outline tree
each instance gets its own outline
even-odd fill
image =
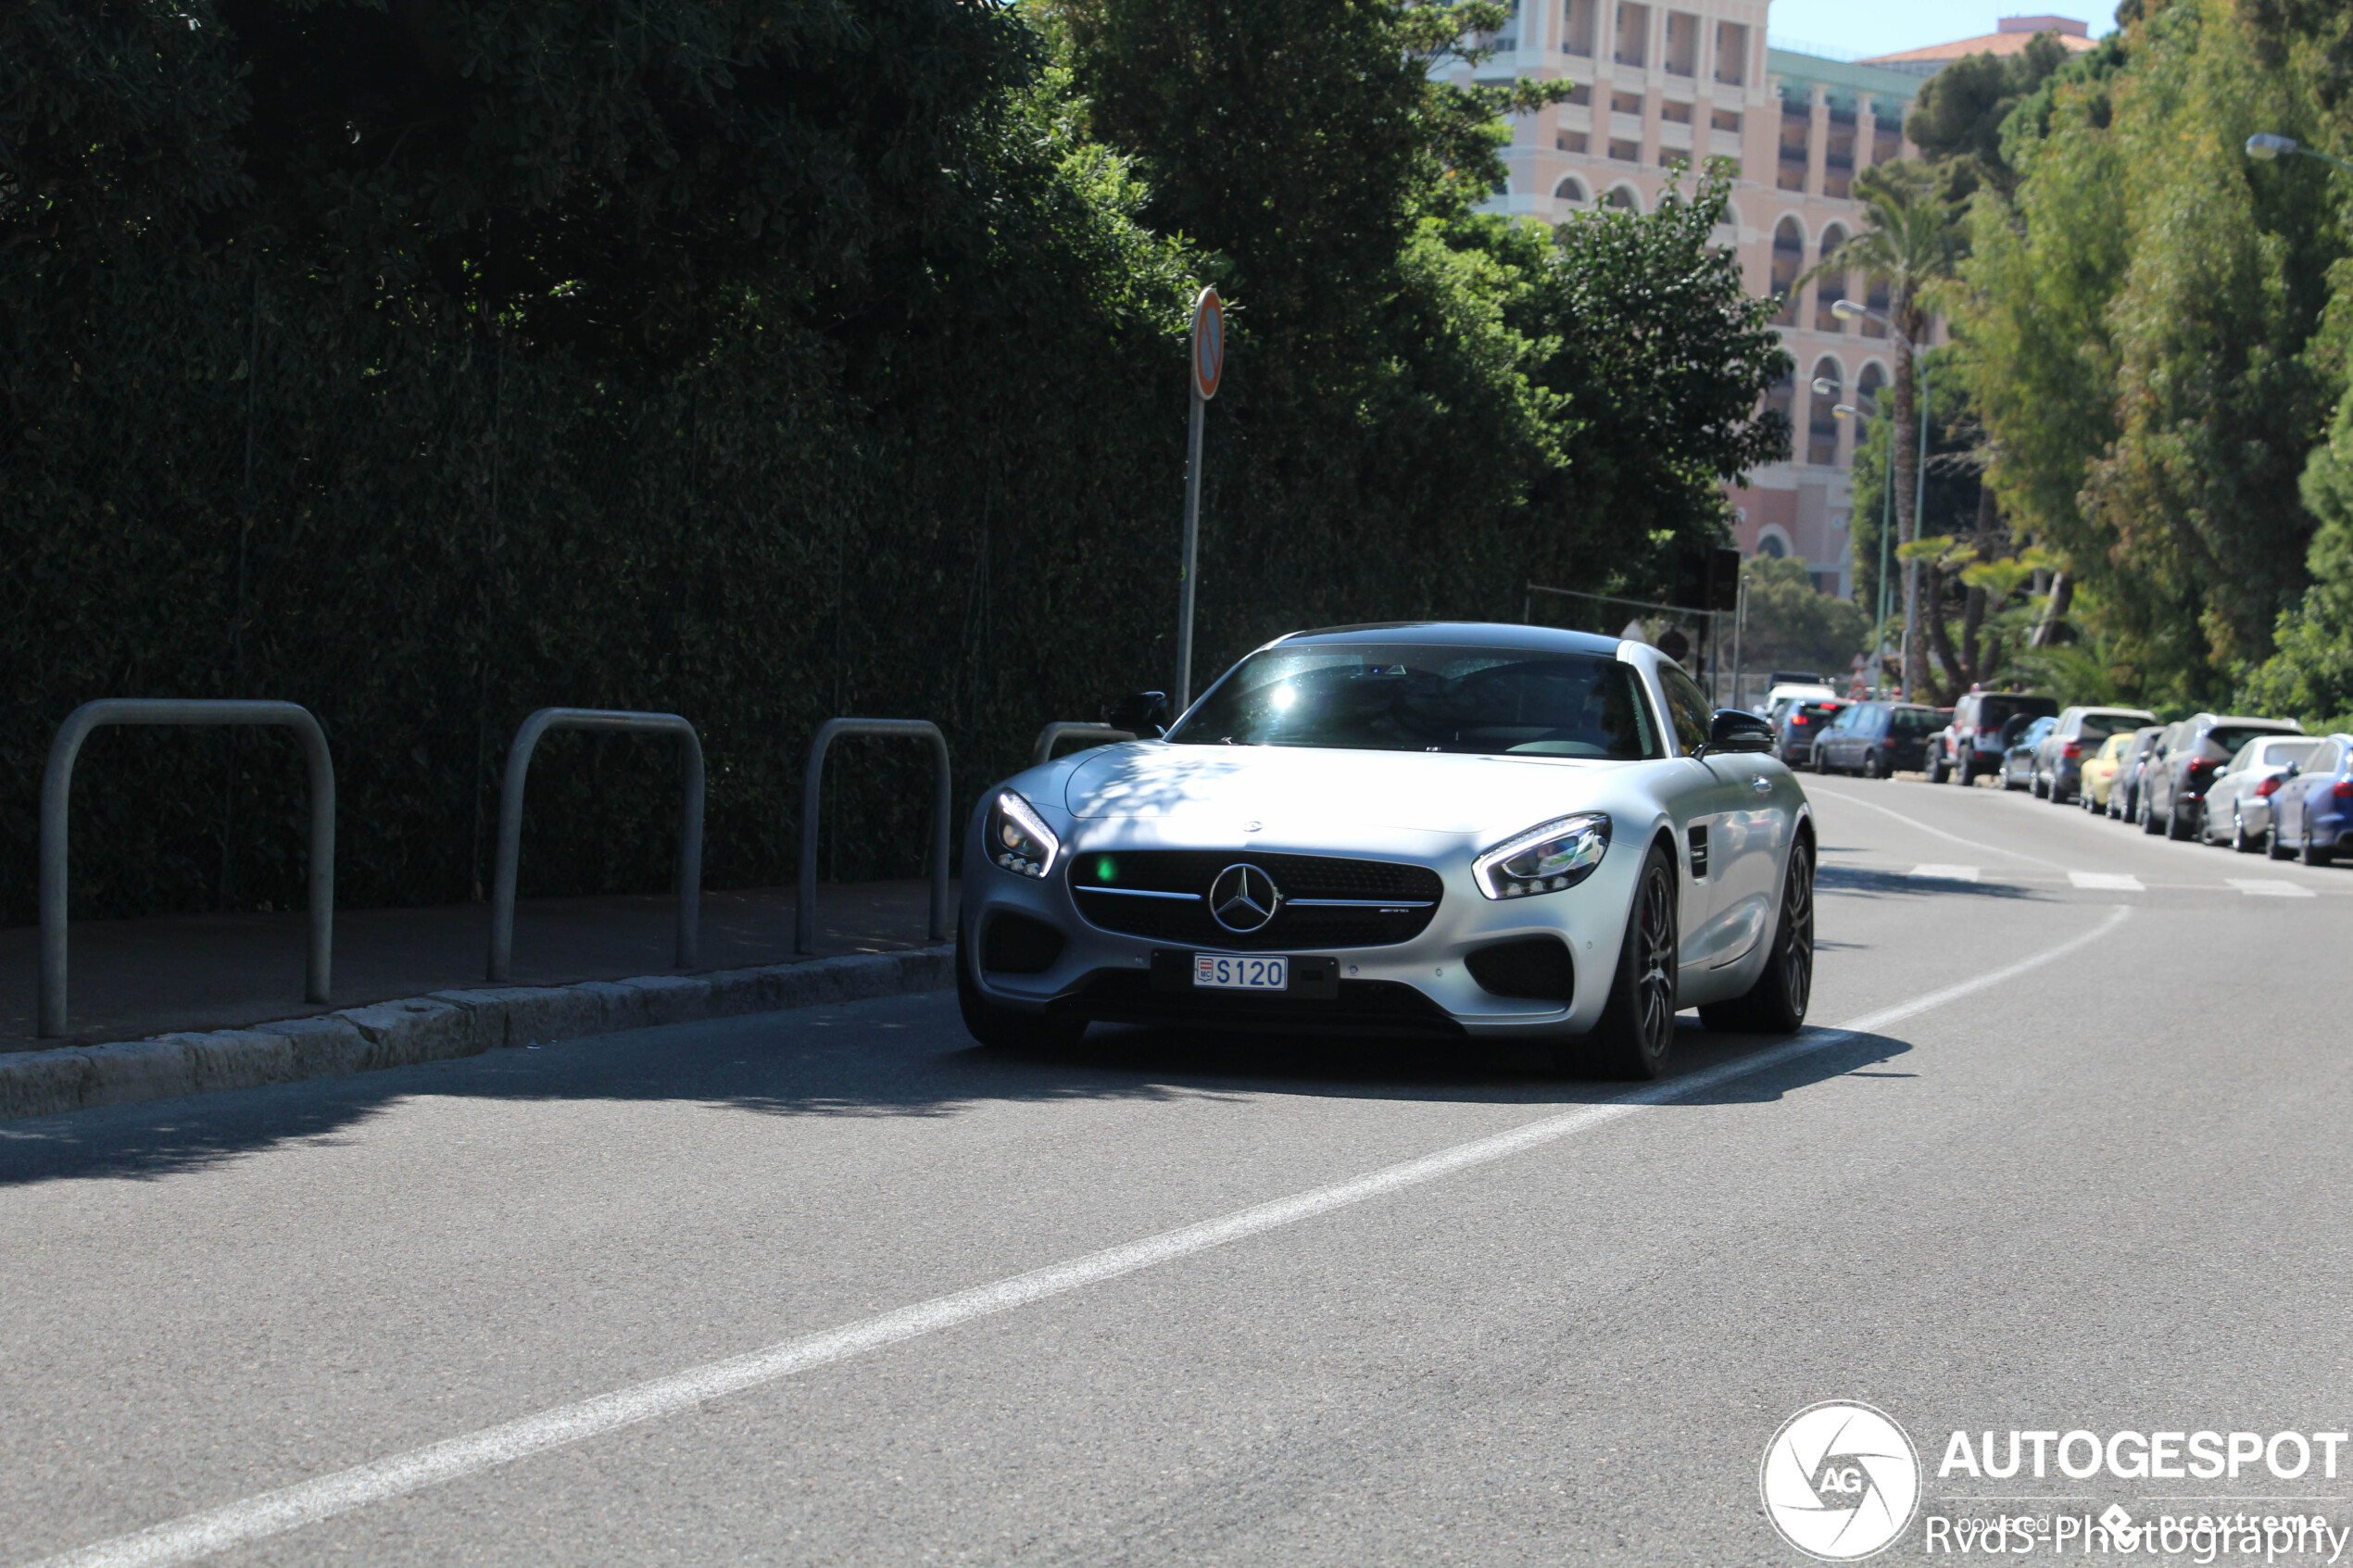
[[[1982,182],[2004,192],[2015,186],[2017,175],[2005,152],[2003,128],[2014,110],[2068,62],[2070,55],[2054,31],[2035,34],[2019,53],[2006,56],[1982,52],[1954,61],[1923,84],[1905,122],[1906,136],[1918,146],[1924,160],[1944,166],[1947,199],[1965,200]]]
[[[1802,558],[1758,556],[1743,560],[1741,573],[1745,591],[1741,658],[1746,666],[1835,671],[1847,669],[1855,656],[1865,649],[1870,633],[1868,619],[1856,604],[1818,591],[1806,563]]]
[[[1898,436],[1894,467],[1898,539],[1907,545],[1918,536],[1914,493],[1918,462],[1916,354],[1926,345],[1933,289],[1952,274],[1957,248],[1953,212],[1932,187],[1926,173],[1914,166],[1896,165],[1868,170],[1856,182],[1865,205],[1866,227],[1818,263],[1811,274],[1859,272],[1889,286],[1889,316],[1901,337],[1892,403]],[[1906,607],[1912,632],[1904,651],[1904,685],[1909,693],[1927,681],[1926,630],[1918,612],[1917,573],[1906,573]]]

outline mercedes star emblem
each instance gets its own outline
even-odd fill
[[[1226,868],[1213,882],[1208,901],[1214,918],[1223,927],[1239,935],[1261,931],[1274,917],[1281,903],[1281,895],[1266,872],[1253,864],[1239,863]]]

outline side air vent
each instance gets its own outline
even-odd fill
[[[1470,952],[1465,961],[1473,978],[1485,990],[1499,997],[1548,1000],[1567,1007],[1574,997],[1574,973],[1570,954],[1562,940],[1552,936],[1536,936],[1499,944]]]
[[[1021,914],[1000,910],[988,919],[982,949],[982,967],[986,972],[1013,974],[1033,974],[1046,972],[1060,956],[1065,942],[1062,934],[1051,926]]]
[[[1696,882],[1705,882],[1708,870],[1708,829],[1705,826],[1692,826],[1688,832],[1692,877]]]

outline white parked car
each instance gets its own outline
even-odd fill
[[[1769,688],[1763,702],[1755,711],[1778,720],[1784,702],[1821,702],[1844,700],[1843,694],[1827,684],[1813,683],[1796,684],[1778,684]]]
[[[2218,830],[2226,831],[2231,847],[2245,854],[2266,848],[2273,828],[2270,798],[2283,784],[2287,773],[2310,759],[2322,743],[2318,737],[2258,737],[2246,740],[2208,786],[2196,834],[2202,842],[2214,845]]]
[[[1072,1044],[1091,1022],[1545,1041],[1564,1069],[1647,1078],[1664,1070],[1679,1010],[1696,1005],[1709,1027],[1786,1034],[1802,1026],[1811,991],[1815,838],[1808,800],[1754,714],[1710,709],[1695,681],[1655,647],[1598,636],[1516,625],[1436,622],[1291,633],[1259,649],[1225,674],[1163,736],[1101,747],[1034,767],[983,794],[965,854],[956,972],[966,1025],[985,1045]]]

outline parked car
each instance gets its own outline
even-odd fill
[[[1786,681],[1777,676],[1768,691],[1763,705],[1758,710],[1776,722],[1785,717],[1788,705],[1801,701],[1827,701],[1840,699],[1840,694],[1830,684],[1812,680]]]
[[[2032,794],[2057,804],[2066,804],[2077,795],[2083,759],[2112,736],[2155,722],[2154,713],[2133,709],[2076,706],[2063,709],[2054,729],[2039,746],[2031,780]]]
[[[1941,784],[1954,777],[1965,785],[2000,770],[2007,745],[2016,738],[2016,729],[2005,737],[2004,731],[2013,719],[2056,716],[2060,707],[2054,697],[2029,695],[1970,692],[1957,702],[1950,725],[1931,740],[1926,766],[1929,781]]]
[[[2138,791],[2147,761],[2169,725],[2149,724],[2133,731],[2129,744],[2120,759],[2105,803],[2106,813],[2113,822],[2133,822]]]
[[[2043,742],[2055,730],[2058,721],[2055,714],[2031,718],[2016,713],[2005,722],[2003,734],[2006,744],[1997,765],[2000,786],[2006,791],[2029,788],[2034,772],[2036,756]]]
[[[2353,840],[2353,734],[2339,733],[2322,740],[2309,759],[2282,774],[2269,800],[2271,826],[2268,846],[2271,859],[2300,858],[2306,865],[2325,866]]]
[[[1794,699],[1782,704],[1779,720],[1773,723],[1775,755],[1793,767],[1801,767],[1811,761],[1817,738],[1848,705],[1836,699],[1816,700]]]
[[[1899,771],[1917,771],[1924,765],[1928,739],[1944,721],[1939,710],[1924,705],[1886,701],[1869,701],[1847,705],[1815,740],[1813,761],[1817,772],[1853,772],[1868,778],[1885,778]]]
[[[2097,750],[2082,763],[2075,800],[2083,810],[2096,813],[2106,809],[2121,759],[2130,749],[2137,731],[2119,731],[2101,743]]]
[[[2315,737],[2262,737],[2245,742],[2209,785],[2196,834],[2201,843],[2217,845],[2217,829],[2228,832],[2230,847],[2241,853],[2252,853],[2265,847],[2271,830],[2271,800],[2284,774],[2311,757],[2322,743]]]
[[[2215,777],[2241,746],[2259,736],[2302,734],[2301,726],[2292,721],[2200,713],[2169,727],[2145,766],[2136,803],[2136,819],[2145,834],[2165,833],[2171,839],[2186,839],[2197,831],[2205,796]]]

